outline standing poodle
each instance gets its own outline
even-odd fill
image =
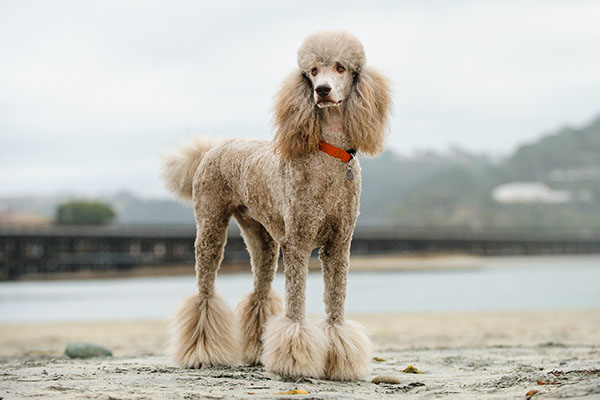
[[[362,44],[347,32],[327,31],[310,35],[299,48],[297,60],[299,68],[287,77],[275,98],[275,136],[273,142],[240,138],[224,140],[216,144],[200,139],[165,158],[162,175],[168,189],[184,199],[192,200],[197,227],[195,250],[198,293],[186,299],[176,314],[172,342],[174,358],[181,367],[192,368],[214,365],[263,364],[267,370],[291,378],[310,377],[337,380],[357,380],[368,374],[370,361],[370,340],[361,326],[344,318],[344,308],[351,239],[359,211],[360,169],[355,153],[374,155],[382,151],[391,104],[389,87],[384,77],[365,65],[366,59]],[[223,256],[227,227],[232,216],[237,220],[250,255],[254,281],[254,290],[240,300],[235,314],[215,291],[215,278]],[[305,320],[305,289],[310,253],[316,247],[320,247],[319,253],[325,286],[324,300],[327,317],[321,325]],[[271,288],[281,247],[285,272],[285,308],[281,297]]]

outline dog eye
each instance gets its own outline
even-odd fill
[[[317,68],[313,68],[311,71],[311,73],[314,77],[315,76],[318,74],[318,70]]]
[[[338,73],[342,73],[346,71],[346,68],[340,64],[338,64],[340,63],[336,64],[336,69]]]

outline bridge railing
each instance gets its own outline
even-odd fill
[[[147,266],[192,263],[194,259],[193,247],[195,232],[194,226],[183,226],[112,225],[108,226],[72,226],[16,227],[0,226],[0,279],[14,279],[24,274],[35,273],[71,272],[83,269],[100,270],[113,269],[117,270],[128,269],[141,265]],[[579,254],[600,253],[600,232],[575,230],[512,230],[492,228],[483,229],[414,227],[364,227],[358,226],[355,232],[352,244],[352,254],[363,255],[448,252],[484,255],[551,254]],[[238,229],[234,226],[229,230],[224,262],[229,263],[247,262],[249,258]]]

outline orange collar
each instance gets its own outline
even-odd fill
[[[346,163],[353,159],[356,153],[356,150],[351,149],[347,151],[330,144],[324,141],[319,141],[319,150],[331,156],[339,159]]]

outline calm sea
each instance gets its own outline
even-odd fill
[[[347,313],[360,313],[462,310],[521,310],[587,308],[600,309],[600,256],[557,256],[551,257],[492,258],[484,260],[484,268],[464,270],[379,272],[354,272],[350,274],[348,284]],[[126,279],[69,281],[17,282],[0,282],[0,322],[45,321],[70,321],[163,318],[170,316],[183,297],[195,291],[195,280],[193,276],[178,276]],[[251,290],[251,276],[247,274],[218,276],[217,289],[233,307],[241,295]],[[307,299],[307,312],[311,314],[323,313],[323,285],[320,273],[311,273],[308,278]],[[278,273],[274,286],[283,294],[284,276]]]

